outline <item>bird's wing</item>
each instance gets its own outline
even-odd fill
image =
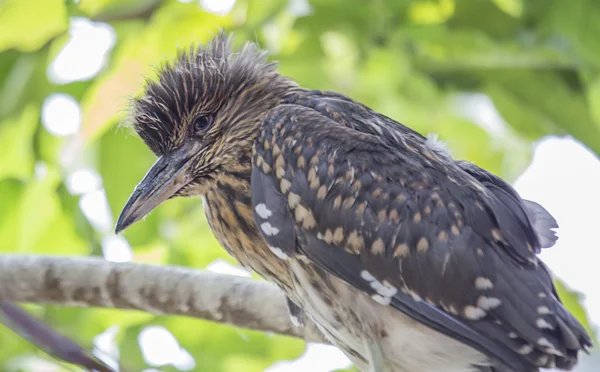
[[[256,221],[272,251],[285,258],[298,254],[304,255],[322,268],[369,295],[377,302],[391,306],[435,329],[478,349],[518,371],[532,370],[534,365],[568,367],[574,363],[579,349],[590,343],[585,331],[557,300],[550,274],[534,254],[539,244],[519,200],[490,190],[465,172],[449,168],[440,161],[436,154],[420,148],[407,155],[388,145],[381,137],[360,132],[337,122],[312,109],[296,105],[281,105],[269,113],[256,140],[253,152],[252,197]]]
[[[285,98],[287,102],[311,108],[331,119],[348,127],[367,134],[377,135],[386,140],[393,147],[406,148],[405,140],[408,139],[414,142],[425,141],[425,137],[408,127],[396,122],[345,96],[336,92],[307,90],[297,90]],[[532,227],[541,248],[551,247],[556,243],[557,237],[553,229],[558,227],[556,220],[541,206],[534,202],[521,199],[514,189],[500,178],[467,161],[460,161],[455,164],[486,187],[490,192],[498,194],[499,198],[510,198],[517,202],[515,206],[523,211],[518,212],[522,218],[524,212],[529,218],[530,227]]]
[[[518,202],[522,202],[521,206],[528,216],[541,248],[548,248],[554,245],[557,241],[557,237],[553,229],[559,227],[553,216],[544,208],[536,202],[521,199],[514,189],[500,178],[484,170],[469,162],[463,161],[457,162],[459,167],[479,181],[492,192],[505,194]]]

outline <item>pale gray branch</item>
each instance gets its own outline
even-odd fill
[[[155,314],[195,317],[250,329],[298,337],[314,342],[323,342],[323,338],[310,321],[304,328],[294,327],[290,321],[284,295],[281,290],[269,283],[236,276],[225,275],[179,267],[110,262],[102,259],[89,257],[57,257],[26,255],[0,255],[0,300],[27,303],[48,304],[72,307],[96,307],[140,310]]]

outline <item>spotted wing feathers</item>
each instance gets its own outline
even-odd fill
[[[536,235],[540,248],[547,248],[553,246],[557,240],[556,234],[553,229],[559,227],[553,216],[544,208],[536,202],[521,199],[514,189],[500,178],[484,170],[469,162],[461,161],[456,163],[466,172],[483,184],[492,190],[497,190],[496,193],[503,193],[508,200],[513,200],[517,208],[522,209],[527,216],[529,224]]]
[[[296,250],[314,263],[372,297],[374,301],[391,306],[435,329],[478,349],[516,371],[535,370],[539,367],[569,368],[577,361],[577,351],[591,343],[583,327],[564,309],[556,296],[551,277],[536,255],[543,243],[535,226],[546,229],[553,225],[544,213],[521,200],[515,191],[486,174],[479,177],[430,151],[416,135],[391,142],[374,132],[366,133],[335,119],[335,111],[325,105],[316,110],[298,105],[281,105],[269,114],[257,139],[252,189],[254,204],[264,202],[287,225],[294,225]],[[265,237],[269,243],[293,252],[291,227],[286,226],[286,235]],[[275,205],[274,201],[286,204],[287,212]]]
[[[289,208],[286,201],[278,190],[274,179],[260,169],[255,167],[252,172],[251,177],[251,189],[254,219],[268,245],[271,252],[281,259],[287,259],[294,255],[296,244],[296,240],[293,222],[289,217]]]

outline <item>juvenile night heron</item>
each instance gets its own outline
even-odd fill
[[[587,332],[560,302],[548,270],[535,254],[555,243],[555,219],[540,205],[523,199],[503,180],[468,162],[455,161],[434,137],[427,138],[341,94],[304,89],[280,74],[255,45],[248,44],[238,52],[231,51],[228,38],[221,34],[207,46],[182,53],[175,62],[162,68],[156,81],[148,81],[144,93],[133,101],[133,126],[144,142],[159,158],[132,194],[116,225],[119,232],[171,197],[203,195],[209,225],[223,247],[241,263],[281,287],[288,296],[292,315],[308,314],[332,343],[345,352],[362,371],[393,372],[537,371],[541,366],[570,370],[577,364],[578,352],[592,346]]]

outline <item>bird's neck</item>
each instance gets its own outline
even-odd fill
[[[241,162],[239,169],[219,173],[212,184],[204,195],[205,211],[207,219],[212,231],[219,242],[227,251],[233,257],[245,267],[251,269],[260,275],[275,282],[283,288],[290,286],[291,280],[287,279],[289,272],[282,260],[269,260],[264,258],[270,253],[266,244],[255,224],[252,212],[250,185],[251,165],[244,167]]]

